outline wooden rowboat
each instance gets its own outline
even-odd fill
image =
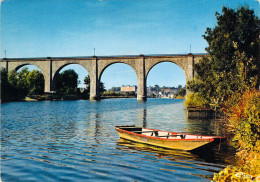
[[[152,145],[171,149],[175,149],[189,151],[201,148],[207,146],[211,145],[218,144],[226,139],[225,137],[217,136],[209,136],[195,135],[180,133],[151,129],[139,127],[137,127],[133,125],[134,126],[115,126],[115,128],[121,138],[122,138],[133,141]]]

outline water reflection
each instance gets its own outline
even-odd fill
[[[148,153],[153,153],[155,158],[159,160],[163,162],[164,166],[161,166],[160,170],[163,170],[176,172],[175,168],[182,168],[196,170],[201,170],[211,172],[213,173],[217,171],[216,167],[224,167],[220,165],[214,165],[215,169],[214,171],[214,168],[208,168],[204,167],[211,164],[212,160],[210,160],[210,158],[214,158],[214,154],[212,151],[206,154],[207,153],[195,153],[184,151],[167,149],[150,145],[135,142],[127,140],[120,138],[118,141],[117,145],[117,149],[130,152],[131,153],[135,152],[133,151],[138,151],[148,156],[151,155]],[[207,175],[192,173],[189,174],[193,175],[198,176],[209,179],[213,179],[211,175]],[[170,162],[165,162],[165,160],[169,161]]]
[[[101,124],[100,118],[100,114],[98,113],[96,113],[95,118],[96,118],[95,123],[95,132],[94,136],[96,143],[99,143],[99,137],[101,133],[101,131],[100,133],[101,127],[100,122]]]
[[[86,181],[91,180],[98,181],[102,180],[119,181],[147,181],[147,175],[150,181],[168,181],[172,180],[177,181],[208,181],[214,172],[223,168],[222,164],[228,164],[227,150],[222,147],[220,151],[213,149],[213,153],[207,157],[199,154],[189,153],[182,151],[163,150],[156,148],[152,148],[142,145],[130,143],[126,141],[118,142],[119,137],[114,128],[115,125],[136,125],[168,131],[174,131],[178,132],[215,134],[217,127],[217,123],[188,120],[185,116],[185,107],[182,100],[160,99],[150,99],[145,103],[136,102],[136,99],[107,99],[99,102],[81,101],[26,102],[10,103],[2,104],[1,113],[1,176],[3,181]]]
[[[150,152],[155,153],[158,157],[159,158],[167,158],[170,160],[175,160],[187,158],[194,158],[194,156],[189,152],[178,150],[173,150],[159,147],[151,145],[140,143],[135,142],[121,138],[119,138],[117,144],[119,150],[135,150],[145,152]]]
[[[119,148],[121,147],[117,148],[123,150],[129,149],[127,150],[135,150],[145,152],[150,152],[158,154],[158,158],[167,158],[168,160],[177,159],[183,159],[187,160],[188,159],[197,160],[201,160],[205,162],[214,163],[218,162],[219,163],[224,163],[227,161],[223,160],[223,156],[221,157],[219,156],[220,154],[219,146],[215,146],[211,148],[207,148],[207,150],[193,151],[188,151],[176,150],[168,149],[160,147],[147,144],[140,143],[128,140],[121,138],[120,137],[117,143],[117,146],[124,146],[124,148]],[[223,149],[230,150],[227,144],[225,142],[223,145]]]
[[[146,118],[147,116],[147,112],[146,108],[144,108],[143,113],[143,127],[146,128],[147,126],[147,122]]]
[[[193,134],[213,135],[220,136],[225,136],[226,132],[227,134],[223,121],[215,119],[186,119],[187,124],[185,129],[188,133]]]

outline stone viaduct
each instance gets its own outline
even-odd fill
[[[184,71],[186,78],[186,82],[190,81],[194,75],[194,66],[205,54],[181,54],[175,55],[171,54],[169,55],[149,55],[127,56],[110,56],[76,57],[58,57],[36,58],[7,58],[1,59],[1,68],[4,68],[8,71],[17,70],[23,66],[28,65],[33,65],[38,67],[42,72],[44,76],[45,84],[44,89],[46,93],[48,93],[55,90],[55,77],[58,72],[64,67],[70,64],[76,64],[80,65],[86,69],[90,77],[90,100],[100,100],[99,84],[101,79],[102,74],[107,67],[115,63],[123,63],[128,65],[132,67],[136,74],[137,78],[137,100],[145,101],[147,97],[146,90],[146,82],[149,71],[157,64],[163,62],[172,62],[176,64]]]

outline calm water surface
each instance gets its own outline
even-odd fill
[[[23,102],[5,103],[1,105],[1,181],[100,181],[210,181],[214,173],[224,168],[230,158],[227,146],[217,146],[205,154],[196,154],[182,151],[166,150],[146,145],[130,142],[119,138],[114,128],[115,125],[136,125],[165,130],[211,135],[221,133],[221,127],[215,122],[187,119],[183,100],[161,99],[148,99],[147,103],[139,102],[134,99],[108,99],[97,102],[83,101],[65,101]]]

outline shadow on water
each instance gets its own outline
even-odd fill
[[[158,155],[158,158],[166,158],[169,160],[192,160],[192,161],[196,160],[205,162],[210,163],[226,164],[227,162],[227,158],[232,161],[232,157],[229,152],[229,154],[227,154],[227,149],[228,151],[233,150],[226,144],[228,143],[222,143],[220,148],[219,149],[220,146],[213,146],[212,148],[208,148],[203,150],[188,151],[178,150],[169,149],[151,145],[147,144],[140,143],[128,140],[121,138],[120,137],[117,143],[117,149],[122,150],[134,150],[138,151],[154,153]]]

